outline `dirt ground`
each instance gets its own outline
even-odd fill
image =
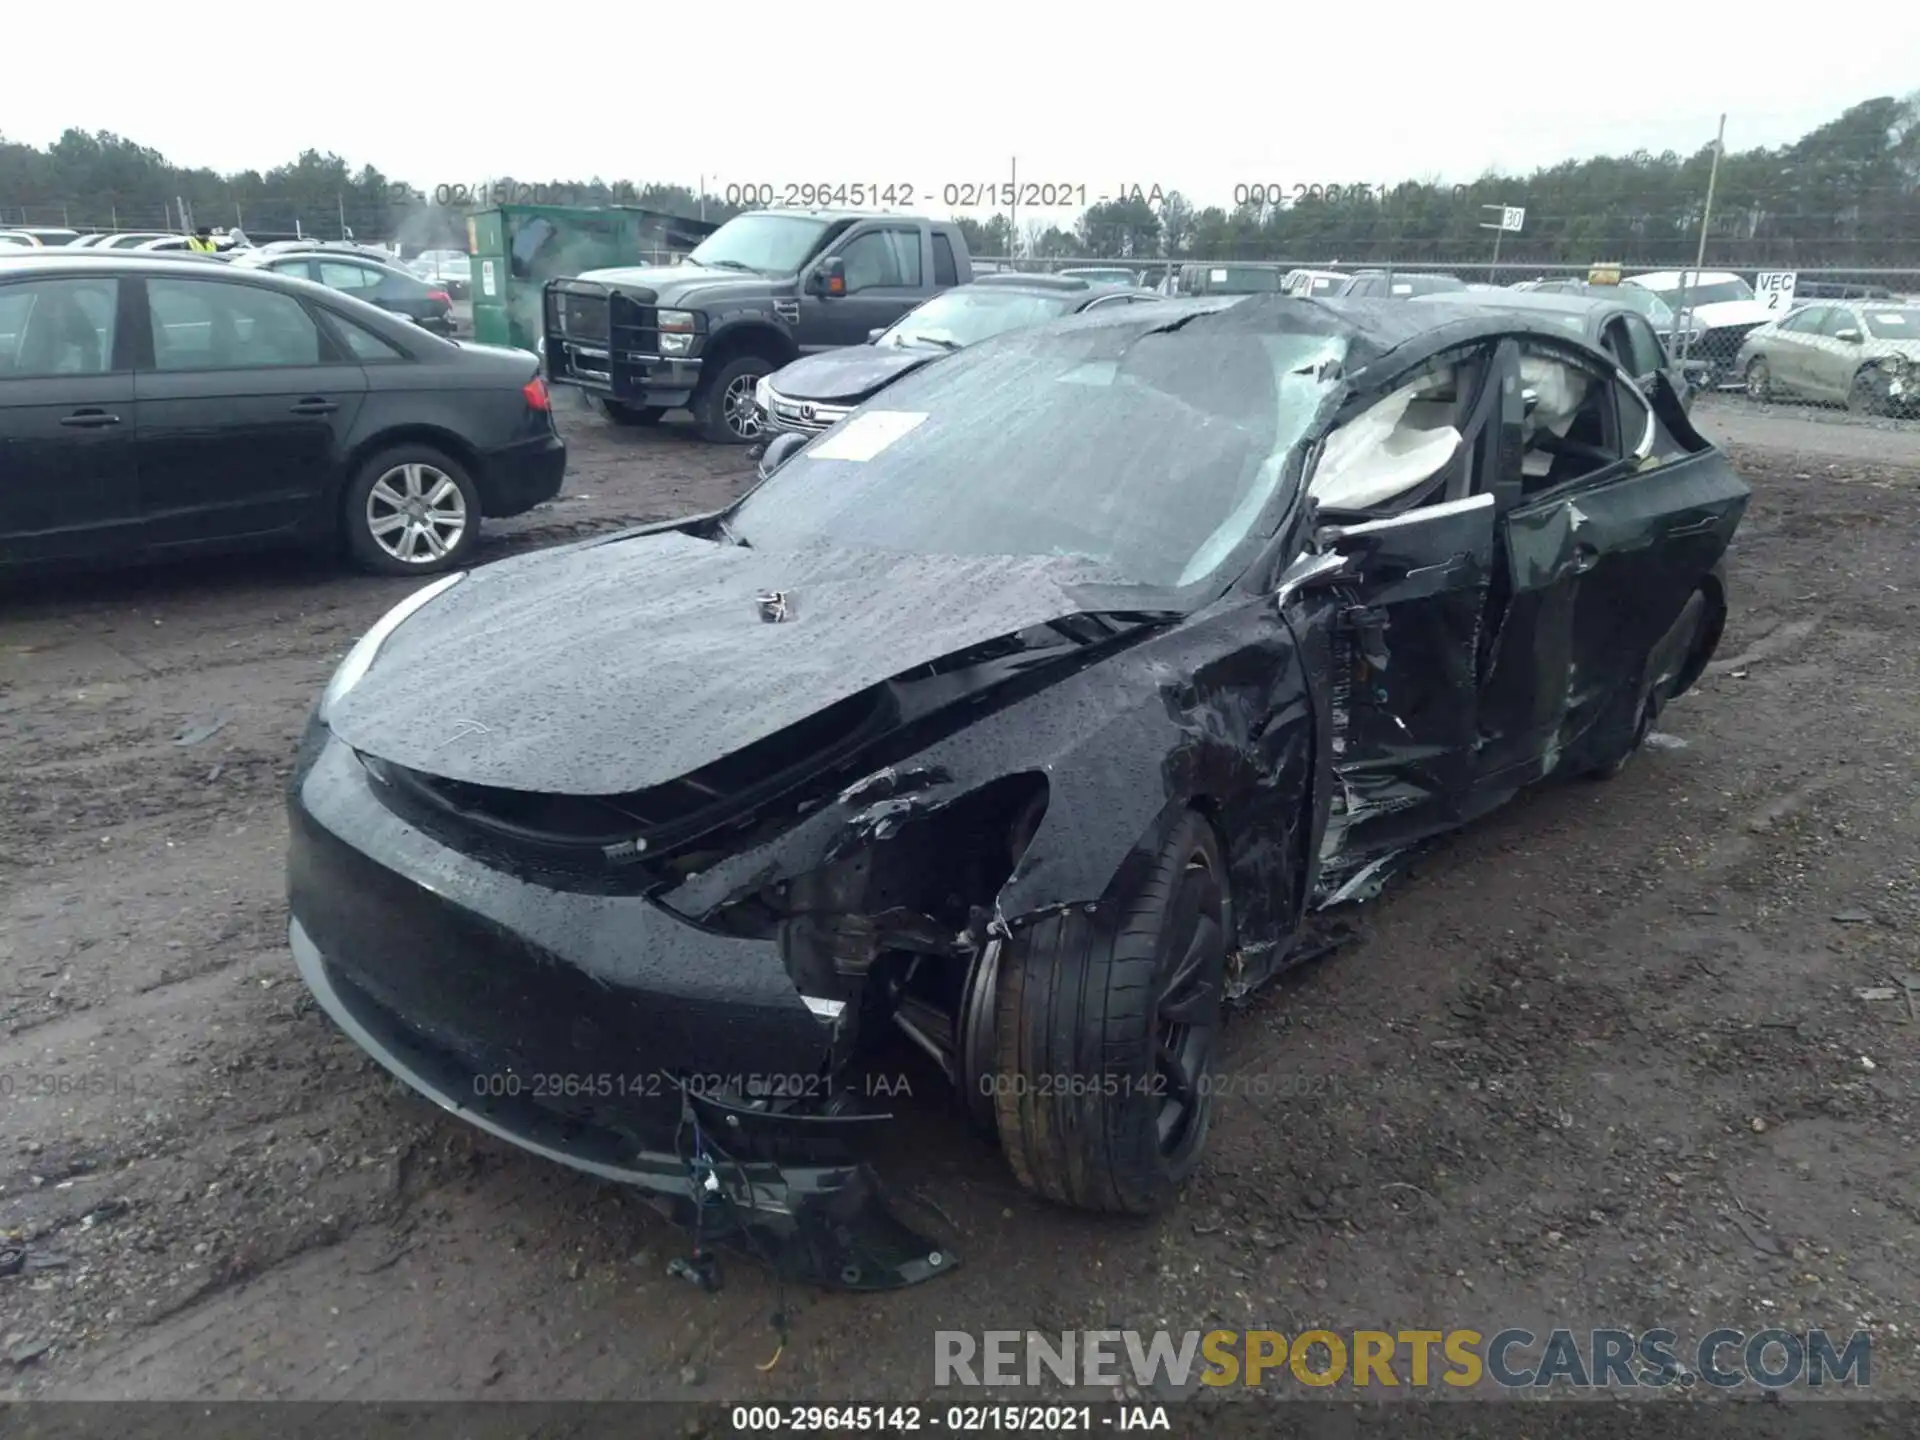
[[[775,1287],[745,1262],[709,1297],[666,1272],[688,1241],[629,1195],[499,1145],[393,1086],[306,999],[284,946],[282,786],[306,707],[355,636],[408,588],[285,556],[44,583],[0,593],[0,1221],[26,1254],[0,1285],[0,1397],[903,1399],[932,1396],[933,1330],[1102,1328],[1644,1326],[1869,1330],[1878,1393],[1920,1394],[1919,1025],[1905,1000],[1858,997],[1920,973],[1920,436],[1898,429],[1748,413],[1729,400],[1703,408],[1757,492],[1732,556],[1733,616],[1719,662],[1620,778],[1537,793],[1450,840],[1363,912],[1360,939],[1257,998],[1229,1030],[1227,1099],[1206,1166],[1176,1211],[1150,1224],[1063,1214],[1021,1194],[992,1150],[948,1124],[921,1124],[886,1173],[963,1260],[950,1276],[889,1296],[786,1294],[793,1338],[773,1368]],[[615,431],[569,411],[573,466],[562,500],[494,530],[487,557],[710,504],[744,483],[745,459],[674,432]]]

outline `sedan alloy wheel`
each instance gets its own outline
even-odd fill
[[[376,480],[367,497],[366,514],[367,529],[382,550],[405,565],[427,566],[444,560],[459,544],[470,522],[465,497],[454,479],[436,466],[421,462],[410,462],[395,466]]]

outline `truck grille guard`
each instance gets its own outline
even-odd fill
[[[546,356],[549,378],[620,393],[624,372],[659,362],[657,308],[589,281],[556,281],[547,286],[544,308]]]

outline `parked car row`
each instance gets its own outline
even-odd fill
[[[1024,1188],[1085,1210],[1144,1214],[1170,1206],[1206,1150],[1227,1003],[1324,948],[1321,917],[1371,893],[1426,841],[1540,783],[1616,775],[1713,658],[1729,608],[1722,564],[1749,492],[1677,402],[1671,368],[1639,310],[1570,296],[1155,297],[1077,280],[997,275],[950,286],[860,346],[790,359],[765,385],[869,397],[823,431],[778,436],[756,487],[718,511],[447,575],[389,612],[349,653],[316,706],[289,788],[289,944],[319,1007],[403,1083],[511,1144],[651,1194],[702,1235],[829,1286],[878,1290],[944,1274],[956,1257],[886,1205],[865,1160],[907,1121],[853,1079],[902,1037],[923,1051]],[[935,231],[838,215],[724,229],[690,272],[618,272],[549,291],[549,361],[615,404],[654,404],[753,373],[733,320],[821,346],[932,274]],[[477,1081],[501,1073],[554,1079],[507,1095]],[[593,1084],[639,1058],[649,1084]]]

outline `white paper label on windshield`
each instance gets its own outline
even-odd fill
[[[1408,283],[1397,283],[1392,285],[1391,289],[1391,293],[1395,295],[1411,295],[1413,287],[1410,282]]]
[[[1228,272],[1224,269],[1212,269],[1210,272],[1210,278],[1209,283],[1226,283],[1228,278]]]
[[[873,411],[853,417],[807,451],[810,458],[862,462],[871,460],[900,438],[922,424],[929,417],[923,412]]]

